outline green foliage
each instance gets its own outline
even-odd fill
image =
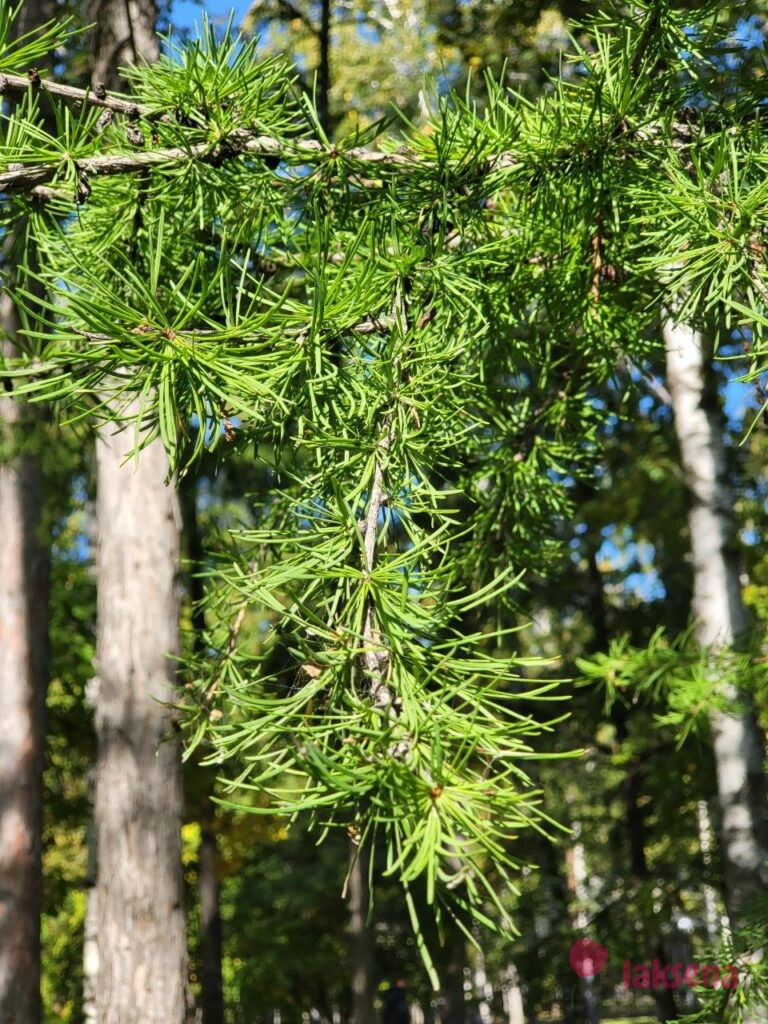
[[[70,40],[74,37],[73,19],[69,16],[65,16],[56,24],[52,24],[19,36],[15,36],[14,27],[21,12],[21,5],[4,2],[0,7],[0,37],[3,41],[2,53],[0,57],[0,72],[21,72],[38,65],[66,40]]]
[[[259,58],[254,44],[204,31],[197,41],[129,75],[138,106],[108,123],[85,102],[77,114],[54,98],[55,126],[43,125],[34,89],[3,123],[2,223],[27,222],[41,262],[27,265],[16,295],[31,310],[41,285],[47,294],[43,323],[28,330],[29,352],[8,370],[28,380],[17,389],[82,416],[127,420],[135,448],[161,437],[173,471],[186,472],[207,448],[254,453],[269,466],[275,486],[258,510],[255,528],[233,530],[208,577],[206,654],[192,656],[186,716],[191,748],[200,743],[235,792],[229,802],[258,811],[251,789],[289,818],[308,811],[317,829],[343,829],[381,854],[380,868],[401,880],[417,928],[413,886],[424,881],[427,900],[472,934],[469,917],[510,930],[506,907],[519,832],[553,829],[534,781],[542,751],[531,743],[553,729],[553,684],[525,676],[545,665],[524,656],[510,616],[522,593],[519,571],[547,571],[561,548],[557,531],[573,509],[574,482],[590,478],[606,416],[597,398],[620,358],[641,362],[653,351],[659,302],[690,318],[753,328],[760,343],[762,269],[753,259],[761,228],[762,123],[754,90],[714,104],[719,7],[699,5],[700,32],[684,7],[656,0],[602,11],[576,49],[570,74],[534,103],[491,82],[482,111],[467,96],[435,97],[423,128],[402,118],[401,133],[383,136],[383,125],[327,143],[283,59]],[[687,695],[667,721],[676,726],[704,696],[694,671],[677,687],[681,651],[672,659],[658,636],[647,653],[619,647],[589,671],[621,687],[650,671],[651,684]],[[3,50],[0,66],[20,69],[18,55]],[[258,627],[241,643],[244,616]],[[709,101],[712,118],[690,114]]]
[[[608,651],[576,661],[586,683],[597,683],[604,691],[607,710],[616,702],[635,703],[640,700],[665,709],[654,716],[660,726],[669,726],[677,732],[679,745],[683,743],[692,731],[706,731],[710,712],[715,709],[725,712],[738,710],[738,694],[724,693],[721,683],[723,678],[739,679],[740,692],[753,692],[766,684],[763,659],[750,654],[725,651],[715,658],[698,648],[692,638],[692,628],[670,642],[660,627],[642,648],[632,647],[626,634],[611,641]]]
[[[708,951],[711,962],[735,967],[738,971],[739,985],[736,989],[714,988],[709,987],[696,990],[701,1005],[698,1011],[682,1018],[683,1024],[705,1024],[713,1020],[721,1024],[738,1024],[752,1020],[763,1011],[768,1001],[768,969],[762,952],[768,920],[768,901],[763,897],[750,908],[738,933],[726,936],[720,945]]]

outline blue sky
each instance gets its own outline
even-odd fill
[[[199,2],[192,0],[175,0],[172,6],[172,19],[175,26],[182,29],[191,27],[200,21],[202,12],[207,13],[214,20],[226,20],[231,10],[235,11],[235,23],[239,24],[250,6],[250,0],[203,0]]]

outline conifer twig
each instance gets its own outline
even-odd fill
[[[365,667],[370,677],[370,686],[372,702],[376,707],[391,707],[395,701],[390,687],[382,680],[390,657],[386,650],[382,648],[380,633],[376,624],[373,602],[369,596],[366,609],[363,634]],[[384,486],[383,462],[393,440],[392,427],[392,417],[388,416],[385,420],[386,436],[378,443],[374,472],[365,524],[364,548],[365,558],[365,573],[369,578],[375,566],[376,545],[378,532],[378,518],[387,501],[387,496]]]
[[[23,94],[30,91],[37,93],[45,93],[58,98],[81,105],[87,105],[106,109],[134,118],[141,116],[147,116],[152,113],[149,107],[139,104],[134,100],[107,94],[93,89],[84,89],[51,81],[40,76],[29,74],[25,76],[5,72],[0,75],[0,96],[10,93]]]
[[[190,160],[217,163],[244,154],[274,158],[288,164],[301,164],[313,159],[343,159],[389,170],[410,173],[423,159],[417,152],[401,147],[395,152],[380,151],[361,146],[343,150],[315,139],[283,140],[238,127],[218,142],[205,141],[187,146],[165,147],[134,152],[83,157],[75,161],[79,173],[86,176],[109,176],[142,172],[159,165]],[[32,193],[41,201],[54,197],[42,187],[55,178],[62,165],[61,161],[28,165],[10,164],[5,172],[0,173],[0,191],[9,194]],[[38,88],[67,101],[104,107],[130,117],[147,116],[170,120],[171,113],[156,112],[131,100],[112,96],[99,97],[91,91],[42,80]],[[650,143],[661,141],[664,124],[650,123],[636,129],[625,127],[621,134],[622,139]],[[488,174],[513,168],[520,164],[520,154],[511,149],[490,157],[478,172]],[[669,127],[677,145],[687,145],[704,125],[693,125],[684,121],[675,121]],[[0,92],[34,88],[34,83],[22,76],[1,75]]]

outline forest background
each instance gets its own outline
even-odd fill
[[[564,499],[551,505],[510,471],[509,508],[499,518],[498,550],[527,549],[514,568],[526,570],[516,597],[518,632],[506,639],[516,654],[547,660],[535,673],[567,681],[568,715],[541,743],[551,752],[583,751],[572,759],[541,761],[534,770],[549,816],[566,827],[554,841],[532,831],[516,841],[514,855],[524,865],[518,891],[504,890],[503,898],[520,934],[514,940],[472,926],[475,945],[455,929],[433,945],[443,990],[432,992],[397,881],[381,879],[370,916],[363,884],[346,902],[341,895],[349,864],[349,841],[338,834],[325,842],[268,814],[254,815],[220,804],[214,768],[199,764],[200,750],[185,762],[182,849],[189,971],[186,989],[189,1016],[206,1024],[353,1019],[368,1024],[360,1006],[381,1007],[381,994],[394,978],[405,978],[414,1018],[453,1024],[472,1021],[676,1019],[701,1007],[696,993],[626,989],[621,964],[699,962],[726,937],[727,867],[718,851],[721,826],[707,684],[692,627],[691,485],[675,428],[673,395],[661,344],[640,367],[629,359],[617,364],[590,401],[599,413],[599,451],[590,475],[563,480]],[[321,127],[339,139],[390,115],[392,105],[424,131],[433,94],[454,88],[485,105],[491,79],[531,101],[553,90],[552,80],[581,73],[567,58],[592,8],[582,3],[505,5],[486,0],[317,4],[268,0],[234,10],[234,27],[259,40],[259,54],[287,53],[299,69],[300,88],[315,96]],[[97,619],[97,526],[93,436],[84,426],[64,427],[43,417],[32,420],[28,453],[41,464],[42,537],[50,537],[49,650],[41,671],[47,678],[42,849],[42,1018],[45,1022],[94,1020],[91,899],[94,882],[94,690]],[[743,381],[745,339],[735,334],[722,343],[710,371],[727,466],[727,509],[741,593],[749,618],[748,692],[763,728],[768,718],[768,694],[762,669],[768,599],[768,566],[762,542],[766,511],[764,400],[759,380]],[[181,618],[186,653],[195,658],[206,625],[196,601],[222,531],[235,522],[253,526],[276,481],[246,448],[223,461],[214,453],[198,462],[180,483],[184,572]],[[728,88],[760,86],[764,73],[765,20],[757,3],[726,20],[721,73]],[[161,4],[158,27],[183,45],[206,12],[221,37],[230,16],[221,5]],[[581,936],[608,946],[611,965],[592,982],[575,976],[568,953]],[[91,79],[94,49],[90,29],[61,57],[60,80],[83,86]],[[734,957],[748,956],[766,919],[756,898],[756,919],[737,931]],[[540,499],[538,532],[516,535],[516,503]],[[259,645],[264,613],[253,613],[238,623],[240,643]],[[84,4],[66,3],[46,11],[86,27],[94,15]]]

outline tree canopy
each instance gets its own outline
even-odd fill
[[[1,123],[0,219],[14,245],[12,294],[26,315],[25,352],[4,367],[17,395],[48,403],[63,420],[123,423],[126,457],[161,438],[175,482],[190,478],[204,461],[253,460],[268,483],[206,559],[203,638],[186,657],[178,715],[188,748],[223,779],[222,807],[307,821],[321,837],[333,829],[372,854],[370,874],[400,881],[421,952],[434,979],[422,901],[477,942],[476,922],[513,934],[520,834],[563,835],[543,784],[577,757],[585,738],[567,733],[561,649],[541,650],[527,619],[536,595],[561,566],[570,522],[622,439],[616,424],[661,356],[661,318],[697,326],[725,356],[737,341],[743,373],[760,382],[766,320],[765,87],[749,52],[732,44],[721,3],[645,2],[601,5],[578,32],[564,73],[534,98],[489,75],[459,94],[436,87],[415,109],[330,138],[290,62],[229,31],[220,39],[207,21],[196,38],[169,47],[157,63],[126,68],[129,96],[63,85],[35,67],[73,40],[66,22],[11,42],[9,5],[0,15],[0,86],[19,100]],[[682,740],[718,691],[705,660],[679,637],[645,632],[638,650],[625,637],[606,650],[581,650],[584,677],[606,681],[609,709],[631,686]],[[634,450],[643,428],[666,459],[665,439],[638,414],[627,445]],[[740,672],[757,677],[754,649],[744,649]],[[644,467],[624,450],[620,458],[633,463],[627,502]],[[437,28],[456,41],[461,30],[447,14]]]

